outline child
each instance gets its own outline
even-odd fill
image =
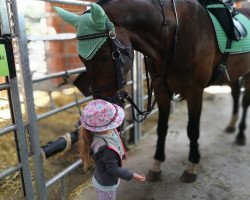
[[[139,182],[145,182],[145,176],[142,176],[135,173],[131,173],[128,169],[122,168],[122,160],[125,159],[125,151],[121,139],[117,130],[116,129],[123,122],[125,115],[124,110],[120,107],[116,105],[100,99],[92,101],[84,108],[80,119],[82,127],[80,133],[80,156],[83,161],[85,171],[89,168],[93,162],[93,158],[95,163],[95,170],[92,181],[100,200],[115,200],[116,190],[119,184],[119,177],[128,181],[133,179]],[[91,155],[93,155],[92,159]]]

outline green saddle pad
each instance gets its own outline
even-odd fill
[[[248,18],[241,14],[240,13],[235,16],[235,18],[243,24],[247,30],[247,37],[244,39],[239,41],[233,40],[232,39],[232,43],[231,48],[226,48],[227,40],[227,36],[220,24],[214,15],[208,11],[214,26],[214,28],[216,35],[219,48],[222,53],[237,54],[243,53],[250,52],[250,21]],[[219,6],[221,6],[222,5],[217,5]],[[217,6],[216,5],[212,5],[215,6]]]

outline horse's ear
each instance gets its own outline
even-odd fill
[[[101,6],[97,5],[99,4],[92,3],[91,6],[91,15],[92,21],[96,29],[100,30],[104,30],[106,29],[105,25],[107,18],[107,16]]]
[[[76,27],[77,21],[79,17],[78,15],[65,10],[59,7],[53,6],[53,8],[64,21],[70,24],[75,27]]]

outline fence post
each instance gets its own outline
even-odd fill
[[[141,54],[139,52],[135,52],[135,56],[133,69],[133,99],[136,104],[140,110],[142,110],[144,109],[143,100],[143,93],[144,95],[143,88],[143,73],[142,58]],[[141,137],[141,124],[135,121],[134,122],[134,142],[136,145],[139,141]],[[135,110],[135,115],[137,115],[137,113]]]
[[[0,25],[1,30],[0,31],[2,35],[10,35],[11,33],[10,29],[10,25],[8,15],[7,8],[7,4],[6,0],[0,0],[0,21],[1,27]]]
[[[144,108],[144,84],[143,86],[144,81],[143,68],[144,68],[143,63],[143,57],[141,53],[137,52],[138,67],[137,72],[137,83],[138,87],[137,98],[137,103],[141,111],[142,110],[143,112]],[[137,138],[139,142],[141,138],[141,131],[142,131],[141,127],[141,123],[138,123],[138,127],[139,131]]]
[[[19,52],[20,60],[20,66],[23,83],[24,89],[24,96],[26,104],[27,119],[28,125],[29,138],[31,146],[31,152],[33,156],[34,168],[35,179],[36,187],[37,198],[43,200],[47,199],[47,192],[44,178],[43,167],[43,163],[41,153],[38,131],[38,125],[37,118],[35,110],[33,92],[31,75],[30,70],[28,53],[27,40],[24,20],[23,7],[25,7],[21,4],[25,4],[25,1],[16,0],[12,0],[12,12],[14,13],[15,31],[17,38],[17,47]]]

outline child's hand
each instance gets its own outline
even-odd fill
[[[137,181],[138,182],[145,182],[146,181],[146,177],[143,175],[141,175],[134,173],[133,179]]]

